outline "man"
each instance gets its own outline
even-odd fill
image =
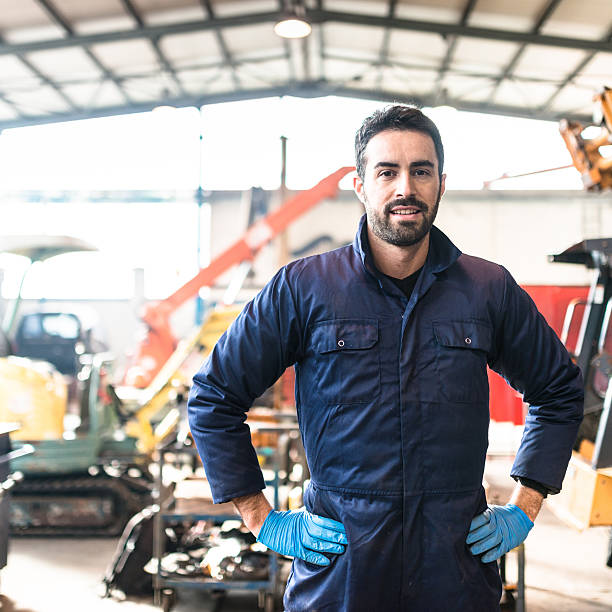
[[[395,105],[366,118],[355,139],[357,173],[353,188],[366,210],[353,245],[293,262],[280,270],[227,331],[195,378],[189,404],[190,423],[216,502],[234,501],[248,528],[270,549],[295,557],[284,598],[286,611],[498,611],[501,589],[496,559],[525,539],[547,493],[559,492],[582,414],[583,393],[580,372],[528,296],[503,267],[461,253],[433,223],[444,190],[443,147],[437,127],[416,108]],[[312,478],[304,496],[305,511],[273,512],[261,492],[264,485],[244,415],[254,400],[292,363],[296,372],[296,399],[299,422]],[[519,481],[508,505],[487,507],[482,484],[489,423],[487,365],[505,377],[530,405],[522,441],[511,474]]]

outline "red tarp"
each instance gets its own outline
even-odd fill
[[[586,299],[589,287],[571,286],[558,287],[560,286],[526,285],[522,286],[530,295],[549,324],[560,337],[566,312],[569,302],[575,298]],[[489,370],[490,398],[490,411],[491,419],[499,422],[508,421],[518,425],[523,424],[526,408],[522,401],[522,397],[517,393],[499,376],[493,372]],[[568,348],[572,351],[575,347],[584,307],[577,307],[571,327],[567,343]]]

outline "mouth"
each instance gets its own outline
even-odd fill
[[[411,206],[397,206],[390,211],[390,215],[407,219],[413,219],[417,217],[417,215],[421,214],[422,210],[419,208]]]

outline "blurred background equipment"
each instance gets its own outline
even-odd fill
[[[176,348],[176,343],[169,318],[185,301],[195,298],[202,287],[210,286],[218,277],[234,266],[252,260],[260,250],[299,217],[324,199],[334,197],[337,193],[339,181],[351,171],[353,167],[344,167],[327,176],[313,187],[294,196],[273,211],[250,226],[243,236],[220,254],[207,266],[199,271],[194,277],[168,297],[160,302],[147,305],[142,316],[143,321],[146,326],[146,335],[139,345],[132,364],[126,373],[125,383],[130,386],[143,387],[149,384]]]
[[[141,507],[150,494],[151,484],[147,455],[138,448],[138,437],[126,435],[124,425],[134,416],[121,411],[121,405],[109,392],[113,360],[104,343],[95,333],[95,327],[89,326],[74,312],[28,312],[19,317],[20,291],[3,326],[9,353],[0,359],[0,420],[20,423],[20,430],[14,435],[16,448],[35,447],[35,454],[14,459],[14,466],[25,478],[14,486],[11,510],[11,528],[15,534],[42,535],[117,535],[130,516]],[[61,236],[6,237],[1,244],[6,251],[27,256],[32,264],[69,252],[94,249],[94,247],[74,238]]]
[[[599,191],[612,188],[612,157],[602,155],[600,148],[612,145],[612,89],[606,87],[593,98],[596,105],[594,113],[595,120],[594,125],[600,128],[598,135],[588,138],[582,136],[586,126],[578,121],[563,119],[560,123],[559,129],[572,158],[573,164],[580,173],[585,189],[592,191]]]

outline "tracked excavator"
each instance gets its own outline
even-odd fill
[[[110,536],[119,534],[130,517],[150,502],[153,480],[150,470],[153,454],[158,444],[176,434],[186,393],[195,369],[239,312],[237,308],[211,310],[202,325],[186,338],[177,342],[171,331],[170,316],[178,307],[235,265],[252,260],[261,249],[302,214],[324,199],[336,196],[339,181],[353,169],[347,166],[331,174],[311,189],[298,194],[248,228],[244,236],[218,256],[205,268],[167,299],[144,310],[148,335],[137,354],[138,358],[125,377],[123,386],[111,385],[113,358],[107,351],[97,351],[83,342],[79,320],[68,313],[34,313],[35,323],[23,317],[16,335],[6,326],[5,356],[0,357],[0,420],[20,422],[21,428],[13,446],[33,444],[36,453],[13,462],[12,468],[23,473],[24,479],[13,488],[11,525],[12,533],[28,535]],[[15,351],[15,338],[28,336],[37,334],[36,352]],[[52,251],[28,253],[33,261],[51,257]],[[63,246],[56,254],[79,249]],[[14,308],[8,320],[16,321]]]

